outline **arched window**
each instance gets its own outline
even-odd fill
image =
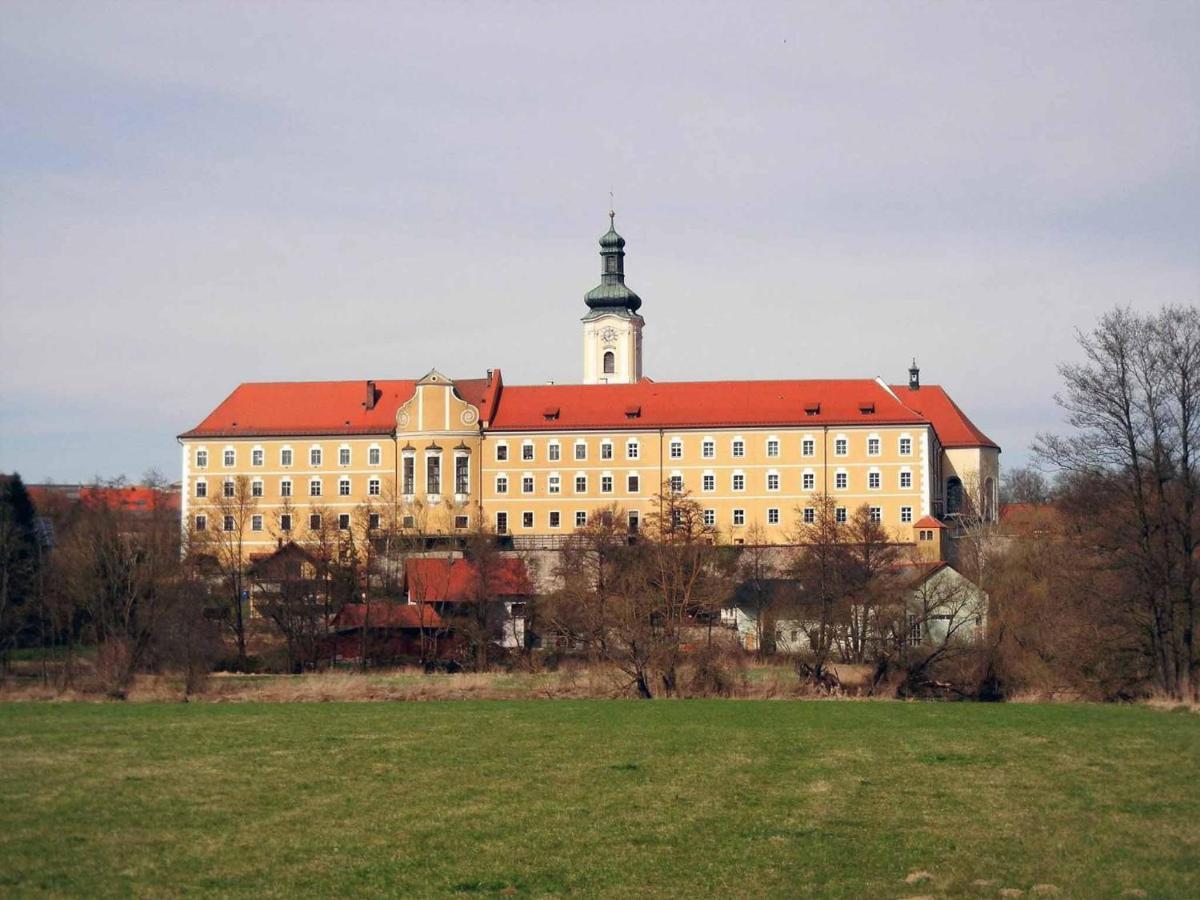
[[[615,374],[615,355],[613,351],[605,351],[603,359],[603,374]]]
[[[960,514],[963,510],[963,486],[961,480],[957,477],[952,477],[947,480],[946,499],[946,509],[948,515],[953,515]]]

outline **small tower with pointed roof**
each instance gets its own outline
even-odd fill
[[[610,209],[610,228],[600,239],[600,254],[602,262],[601,283],[585,295],[585,302],[589,310],[582,320],[584,331],[584,352],[583,383],[588,384],[626,384],[638,382],[642,376],[642,331],[645,321],[638,313],[642,300],[625,283],[624,269],[625,241],[615,230],[615,212]]]

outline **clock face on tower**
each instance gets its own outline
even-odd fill
[[[600,336],[604,342],[613,342],[617,335],[615,329],[610,326],[603,329]]]

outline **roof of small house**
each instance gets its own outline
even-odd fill
[[[344,605],[333,620],[332,628],[336,633],[362,629],[364,625],[369,629],[436,629],[444,627],[444,622],[431,606],[423,604],[404,604],[382,601],[374,601],[367,603],[355,603]]]
[[[410,599],[414,602],[462,602],[478,599],[481,592],[497,597],[529,596],[535,592],[523,561],[516,557],[498,557],[483,576],[476,562],[463,558],[411,558],[405,561],[405,573]]]

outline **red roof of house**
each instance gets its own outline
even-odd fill
[[[927,515],[922,518],[913,524],[913,528],[918,529],[945,529],[946,526],[940,521],[932,516]]]
[[[366,624],[366,628],[435,629],[444,627],[444,622],[432,607],[427,605],[403,604],[381,601],[374,601],[366,604],[354,603],[343,606],[334,619],[332,627],[335,632],[342,632],[360,629]]]
[[[922,417],[898,401],[883,385],[872,379],[821,380],[686,382],[655,382],[647,380],[625,385],[566,385],[510,386],[504,388],[489,428],[500,431],[527,431],[573,429],[627,429],[631,428],[854,424],[922,424]]]
[[[365,434],[387,434],[395,429],[397,411],[414,393],[417,382],[412,380],[375,380],[377,398],[373,409],[366,409],[367,380],[352,381],[245,383],[239,386],[197,426],[179,437],[212,437]],[[453,383],[460,396],[483,410],[489,386],[486,379],[464,379]]]
[[[893,385],[892,389],[906,405],[931,422],[943,446],[947,448],[986,447],[999,449],[998,445],[977,428],[939,385],[923,385],[916,389],[912,389],[906,385]]]
[[[115,510],[138,512],[159,509],[177,510],[180,506],[180,492],[173,490],[165,490],[139,485],[131,485],[119,487],[56,484],[52,485],[31,485],[26,489],[35,505],[45,504],[53,498],[65,498],[69,501],[77,501],[90,507],[106,506]]]
[[[414,558],[406,560],[405,571],[410,600],[414,602],[461,602],[477,599],[480,591],[480,574],[476,563],[462,558],[439,558]],[[495,597],[530,596],[534,591],[522,559],[512,557],[500,557],[494,572],[487,576],[486,591]]]

